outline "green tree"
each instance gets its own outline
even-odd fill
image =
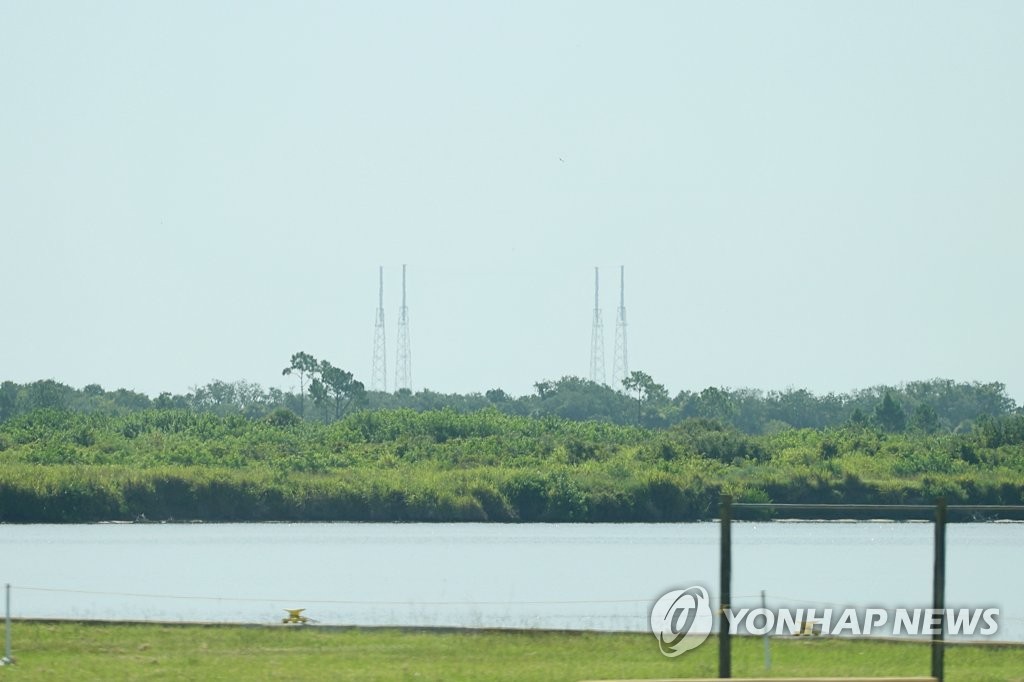
[[[642,408],[645,403],[663,402],[668,400],[668,394],[666,389],[663,385],[656,383],[650,375],[641,371],[632,371],[621,383],[627,392],[637,391],[637,424],[642,423]]]
[[[263,418],[266,422],[278,428],[285,428],[292,427],[301,422],[300,417],[286,408],[279,407]]]
[[[365,397],[366,392],[363,383],[355,380],[352,373],[333,366],[328,361],[320,361],[318,368],[318,376],[314,378],[311,384],[310,392],[317,404],[325,407],[325,422],[328,408],[333,407],[333,416],[335,420],[340,419],[351,406],[355,403],[361,402]]]
[[[304,416],[304,403],[305,387],[307,380],[311,379],[318,370],[319,366],[317,361],[312,355],[300,351],[291,356],[290,365],[282,370],[282,375],[286,376],[294,373],[298,375],[300,383],[300,416]]]
[[[911,418],[911,425],[914,429],[930,435],[938,431],[941,425],[937,413],[930,403],[922,403],[915,408]]]
[[[501,388],[496,388],[485,391],[485,397],[492,403],[506,403],[511,400],[510,396]]]
[[[323,422],[326,424],[329,420],[329,413],[330,403],[326,386],[319,377],[314,376],[310,383],[309,393],[314,405],[321,409]]]
[[[631,400],[628,396],[614,390],[609,386],[574,376],[565,376],[545,389],[545,397],[536,410],[537,415],[551,415],[575,421],[598,420],[624,423],[631,420],[630,413]]]
[[[73,391],[67,386],[50,379],[40,380],[26,386],[27,391],[26,396],[30,409],[43,409],[48,408],[60,410],[67,408],[67,397]]]
[[[105,392],[103,388],[98,384],[93,383],[85,386],[82,390],[82,392],[86,397],[94,398],[103,396]]]
[[[881,403],[876,405],[874,413],[874,423],[886,431],[892,433],[899,433],[905,431],[906,427],[906,415],[899,402],[895,400],[890,392],[886,391],[885,395]]]
[[[12,418],[16,413],[18,390],[18,385],[10,381],[4,381],[0,386],[0,423]]]
[[[737,402],[733,393],[727,389],[710,386],[704,389],[696,398],[696,415],[702,418],[716,420],[726,424],[735,425],[735,418],[738,411]],[[783,421],[789,423],[787,419],[779,417]]]
[[[127,411],[139,411],[147,409],[152,405],[150,398],[145,394],[123,388],[114,391],[106,393],[106,397],[117,407]]]
[[[858,407],[854,409],[849,421],[850,424],[861,427],[867,426],[868,422],[868,419],[860,408]]]
[[[158,410],[179,409],[188,409],[188,402],[184,397],[179,395],[173,395],[169,392],[160,392],[157,398],[153,400],[153,407]]]

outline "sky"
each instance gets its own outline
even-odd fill
[[[9,0],[0,7],[0,377],[180,393],[218,378],[297,388],[281,371],[301,349],[370,381],[378,266],[384,266],[389,382],[393,389],[401,267],[407,263],[413,388],[450,392],[532,392],[534,381],[588,375],[595,265],[600,267],[607,377],[611,376],[619,265],[625,265],[630,369],[646,371],[673,393],[711,386],[830,392],[930,378],[1005,382],[1012,397],[1024,403],[1020,265],[1024,244],[1024,3],[1014,2],[341,2],[64,2]]]

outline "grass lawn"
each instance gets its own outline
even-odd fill
[[[335,629],[312,626],[183,626],[15,622],[13,632],[15,666],[0,667],[0,681],[41,680],[250,680],[254,679],[375,680],[570,681],[609,678],[716,677],[717,647],[714,639],[674,660],[662,657],[652,636],[639,634],[404,630],[400,629]],[[921,676],[929,674],[930,653],[927,644],[778,638],[772,640],[772,675],[892,675]],[[946,653],[947,681],[1024,681],[1024,647],[953,646]],[[733,675],[764,676],[762,641],[742,638],[733,643]]]

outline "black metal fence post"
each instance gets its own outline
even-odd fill
[[[722,494],[720,500],[720,516],[721,538],[720,563],[719,652],[719,678],[731,678],[731,645],[727,615],[731,602],[731,530],[732,496]]]
[[[13,664],[13,659],[11,649],[11,640],[12,636],[11,627],[11,586],[8,582],[5,586],[5,639],[4,654],[0,661],[0,666]]]
[[[947,511],[945,497],[936,499],[935,517],[934,564],[933,587],[933,607],[936,613],[937,628],[932,637],[931,664],[931,676],[942,682],[944,677],[944,633],[945,621],[944,608],[946,519]]]

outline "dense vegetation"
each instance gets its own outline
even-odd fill
[[[928,502],[942,494],[952,502],[1021,504],[1024,491],[1024,416],[982,417],[965,433],[913,431],[892,434],[879,425],[852,423],[833,429],[779,429],[764,435],[749,435],[715,420],[690,419],[659,429],[556,418],[507,415],[492,407],[477,411],[358,410],[326,425],[280,408],[259,419],[182,409],[92,412],[40,408],[0,423],[0,522],[62,522],[113,519],[306,520],[667,521],[713,518],[717,494],[726,491],[744,500],[839,502]]]
[[[0,382],[0,422],[41,408],[120,414],[143,410],[184,410],[259,419],[283,407],[308,420],[332,422],[355,410],[403,409],[426,411],[449,409],[462,413],[491,409],[510,415],[613,423],[663,429],[693,418],[711,419],[749,434],[765,434],[789,428],[837,428],[849,424],[877,427],[889,432],[967,432],[978,419],[1022,413],[1001,383],[969,383],[940,379],[912,382],[898,386],[880,386],[844,394],[815,395],[805,390],[766,391],[709,387],[697,392],[681,391],[671,398],[667,389],[643,372],[633,372],[628,392],[574,377],[535,383],[535,393],[515,398],[499,388],[472,394],[441,394],[428,390],[387,393],[368,391],[349,373],[297,352],[285,372],[298,382],[298,394],[243,381],[214,381],[181,395],[162,393],[155,398],[127,389],[107,391],[95,383],[78,390],[49,379],[26,384]]]
[[[107,391],[95,384],[78,390],[51,380],[0,384],[0,521],[25,522],[116,519],[325,520],[656,521],[707,519],[715,515],[717,495],[728,492],[741,500],[789,502],[929,502],[941,495],[953,502],[1020,504],[1024,487],[1024,415],[1001,385],[936,380],[820,397],[803,390],[770,393],[712,388],[669,396],[667,389],[643,372],[632,372],[620,390],[572,377],[536,383],[536,394],[515,398],[498,389],[466,396],[426,392],[371,393],[350,373],[300,351],[281,372],[298,380],[298,395],[245,382],[213,382],[183,395],[161,394],[155,399],[127,389]]]

